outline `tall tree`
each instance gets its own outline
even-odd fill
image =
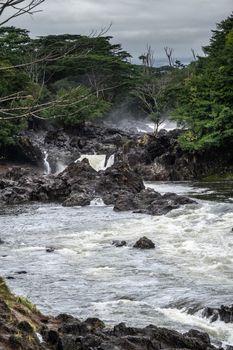
[[[201,57],[194,63],[187,68],[188,73],[179,94],[178,103],[178,107],[175,114],[176,119],[189,130],[181,137],[181,143],[185,148],[192,149],[204,149],[214,146],[219,147],[231,141],[233,136],[233,42],[232,38],[233,34],[233,13],[228,18],[217,25],[217,29],[212,31],[213,33],[209,45],[203,48],[207,57]]]

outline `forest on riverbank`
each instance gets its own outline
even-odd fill
[[[172,57],[172,49],[167,48],[169,62],[168,66],[155,68],[156,59],[151,48],[147,48],[146,53],[140,56],[141,65],[131,64],[131,55],[122,49],[121,44],[112,44],[112,38],[108,35],[107,30],[87,36],[66,34],[32,38],[27,30],[13,27],[0,27],[0,69],[1,73],[0,84],[0,139],[1,155],[4,156],[4,149],[17,141],[17,135],[23,130],[47,123],[68,129],[77,128],[86,121],[103,118],[124,101],[129,107],[140,111],[143,116],[148,117],[155,123],[155,137],[164,116],[171,115],[185,130],[179,138],[180,146],[186,150],[197,151],[231,146],[233,131],[233,17],[232,13],[226,20],[222,21],[212,33],[209,45],[203,48],[204,56],[194,56],[193,62],[186,66]]]

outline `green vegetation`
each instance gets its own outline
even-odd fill
[[[28,126],[28,122],[36,118],[46,118],[53,119],[55,123],[68,127],[77,126],[87,120],[92,120],[103,116],[117,100],[122,99],[133,84],[135,67],[128,62],[130,55],[121,49],[120,45],[110,43],[111,37],[105,36],[89,37],[77,35],[52,35],[35,39],[30,38],[28,31],[12,27],[1,27],[0,33],[0,147],[14,143],[17,139],[17,134]]]
[[[61,90],[57,93],[55,101],[44,111],[44,116],[50,119],[57,119],[58,122],[65,126],[69,127],[76,126],[86,121],[98,118],[103,116],[103,114],[109,110],[111,106],[111,104],[101,98],[97,98],[91,91],[91,90],[83,86],[78,87],[67,90]]]
[[[217,29],[213,31],[212,37],[210,41],[210,45],[203,48],[206,57],[199,57],[197,61],[189,65],[185,70],[185,77],[183,81],[183,86],[179,86],[176,93],[177,103],[177,108],[174,115],[176,120],[189,129],[179,140],[183,148],[190,150],[200,150],[212,147],[220,147],[227,144],[232,140],[233,134],[233,38],[233,14],[224,21],[217,25]]]
[[[179,137],[182,148],[192,151],[196,151],[225,146],[231,142],[233,134],[233,15],[230,15],[226,20],[220,23],[214,31],[209,45],[203,48],[206,57],[200,57],[186,67],[181,62],[177,61],[173,64],[170,56],[170,66],[165,69],[154,69],[154,62],[153,51],[148,46],[148,52],[140,57],[142,65],[134,65],[129,62],[130,54],[123,50],[119,44],[112,44],[110,36],[101,36],[91,37],[67,34],[61,35],[53,35],[32,39],[27,30],[10,27],[0,27],[0,148],[15,142],[17,134],[28,126],[28,122],[36,118],[47,118],[64,127],[76,127],[86,121],[102,117],[112,108],[124,99],[132,101],[155,123],[155,136],[164,116],[169,112],[173,112],[174,119],[187,130]]]
[[[212,175],[202,178],[201,180],[205,182],[210,182],[227,181],[233,181],[233,172],[229,172],[224,174],[218,174],[220,175],[216,174]]]
[[[17,307],[22,313],[26,315],[32,312],[39,315],[40,313],[34,304],[29,301],[29,300],[25,298],[20,296],[16,296],[12,294],[2,277],[0,277],[0,299],[1,299],[6,303],[9,308],[12,308]]]

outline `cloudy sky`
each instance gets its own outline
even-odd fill
[[[114,41],[122,44],[124,49],[130,52],[136,60],[139,55],[144,52],[148,43],[154,48],[156,57],[160,58],[164,56],[163,47],[168,46],[174,48],[176,57],[179,58],[191,57],[190,50],[192,47],[197,53],[201,54],[201,46],[207,44],[210,36],[210,31],[215,28],[215,23],[220,21],[228,16],[233,9],[233,0],[64,0],[45,0],[45,3],[40,7],[43,11],[33,16],[24,16],[18,19],[10,22],[9,24],[23,27],[29,29],[34,36],[52,34],[66,33],[89,34],[92,29],[99,30],[103,27],[107,27],[112,22],[112,26],[108,34],[114,36]]]

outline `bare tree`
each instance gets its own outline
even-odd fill
[[[168,59],[169,65],[171,67],[175,66],[174,65],[173,52],[174,52],[173,48],[165,47],[164,46],[164,50]]]
[[[158,131],[159,127],[163,122],[163,115],[162,111],[163,109],[160,102],[164,92],[167,82],[169,78],[166,76],[159,77],[155,75],[154,66],[155,60],[154,56],[154,52],[151,48],[151,46],[147,46],[147,52],[140,56],[139,59],[141,59],[144,67],[140,82],[134,90],[133,94],[139,102],[142,109],[150,118],[155,125],[154,130],[154,135],[157,136]]]
[[[0,17],[5,16],[5,18],[0,22],[0,26],[5,24],[12,19],[20,16],[25,14],[29,14],[31,15],[35,13],[41,11],[36,8],[46,0],[6,0],[4,1],[0,1]]]
[[[149,73],[150,69],[154,67],[155,63],[154,51],[152,49],[150,45],[147,46],[147,51],[138,58],[141,60],[144,67],[144,71],[148,73]]]

